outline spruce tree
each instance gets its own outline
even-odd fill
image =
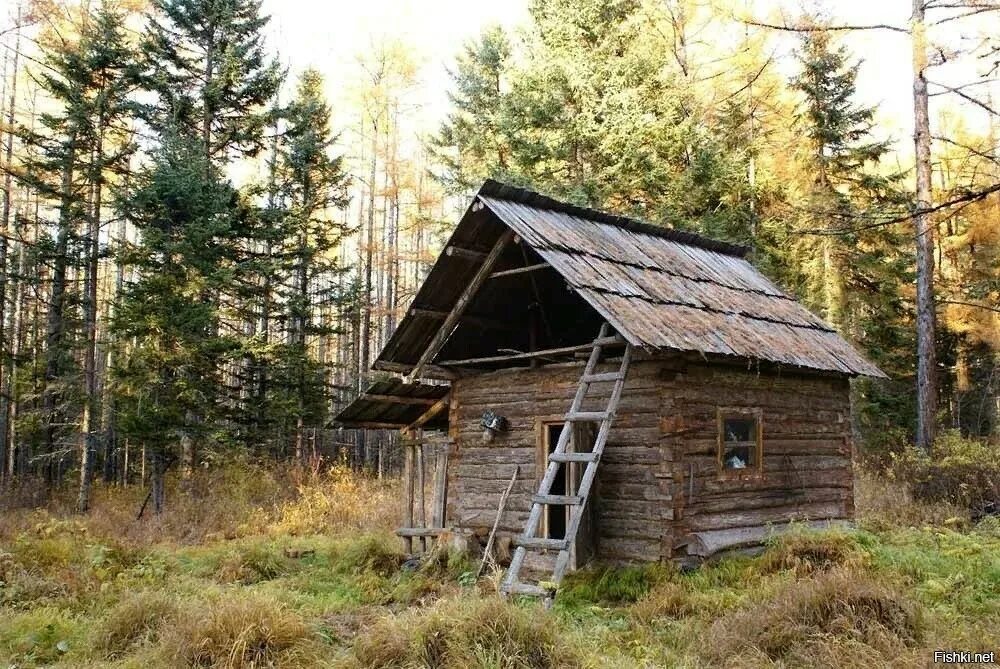
[[[116,370],[121,433],[146,446],[152,462],[154,510],[161,511],[163,504],[163,473],[169,464],[182,456],[182,437],[201,438],[213,429],[218,419],[220,389],[214,374],[220,354],[233,343],[212,333],[217,330],[219,315],[216,303],[202,299],[206,290],[216,289],[230,280],[226,244],[234,227],[235,192],[207,159],[197,138],[180,135],[167,137],[148,168],[137,174],[127,205],[140,237],[138,243],[124,247],[122,260],[136,272],[136,280],[127,286],[113,325],[123,339],[131,339],[133,345],[121,353],[123,361]]]
[[[236,156],[255,155],[265,145],[264,130],[268,123],[270,104],[281,86],[282,74],[277,61],[266,57],[263,31],[269,19],[260,13],[261,0],[153,0],[149,21],[149,35],[144,47],[147,64],[145,83],[158,97],[157,103],[147,110],[147,118],[162,131],[176,130],[199,141],[208,164],[223,165]]]
[[[898,174],[889,171],[883,163],[889,152],[889,141],[873,139],[875,109],[856,103],[856,82],[859,64],[852,61],[846,47],[836,44],[829,32],[819,31],[805,34],[798,55],[802,70],[791,85],[804,96],[798,122],[809,143],[801,171],[807,178],[800,207],[805,213],[796,224],[813,234],[801,234],[792,249],[794,263],[802,269],[801,296],[845,335],[858,342],[891,377],[910,374],[909,318],[899,287],[913,279],[903,237],[894,226],[865,226],[863,222],[899,213],[907,202]],[[907,422],[912,409],[898,401],[902,395],[868,383],[859,383],[860,409],[868,420]]]
[[[175,133],[201,146],[203,168],[225,169],[233,159],[255,155],[266,143],[264,131],[271,119],[272,102],[283,80],[279,65],[265,53],[264,30],[269,19],[261,14],[259,0],[154,0],[149,19],[149,35],[144,45],[146,68],[143,78],[144,86],[155,94],[155,102],[144,108],[144,118],[163,136]],[[220,316],[205,337],[218,340],[213,348],[219,352],[216,368],[208,371],[221,392],[216,395],[222,406],[209,408],[228,423],[227,432],[244,423],[249,409],[239,380],[250,353],[225,336],[223,332],[248,332],[259,317],[255,308],[261,269],[257,251],[268,234],[263,219],[247,197],[234,202],[233,217],[220,242],[221,263],[230,273],[229,280],[203,289],[200,300],[213,303]],[[196,445],[191,434],[182,433],[182,471],[187,479],[195,464]],[[208,419],[194,408],[184,424],[197,425]]]
[[[307,337],[319,333],[322,326],[314,321],[315,309],[328,299],[328,287],[315,296],[313,291],[318,279],[328,284],[338,269],[334,252],[344,233],[343,227],[329,217],[330,209],[346,205],[346,178],[340,157],[330,156],[336,138],[330,130],[330,110],[322,94],[323,79],[316,70],[306,70],[300,77],[296,96],[288,110],[284,149],[281,156],[283,188],[289,207],[287,218],[287,254],[291,258],[288,300],[289,344],[285,363],[290,373],[295,395],[296,455],[302,457],[305,423],[310,418],[317,420],[326,405],[325,372],[316,368],[309,353]]]

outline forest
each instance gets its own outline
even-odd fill
[[[708,666],[740,655],[748,666],[921,666],[929,647],[996,649],[997,634],[984,631],[1000,612],[995,514],[1000,500],[1000,112],[1000,4],[976,0],[899,0],[896,24],[843,22],[836,3],[790,8],[786,3],[736,0],[531,0],[518,26],[486,25],[452,46],[440,115],[416,109],[427,66],[419,49],[397,35],[376,36],[350,60],[350,85],[332,91],[323,60],[291,63],[275,48],[269,6],[258,0],[7,0],[0,11],[0,624],[0,658],[15,666],[329,666]],[[768,549],[761,563],[722,564],[681,583],[666,568],[599,572],[573,582],[551,626],[485,596],[469,565],[448,554],[410,574],[395,572],[403,560],[382,536],[393,527],[401,459],[395,432],[340,429],[332,418],[383,373],[371,369],[479,185],[491,178],[585,206],[746,246],[752,263],[856,346],[890,378],[853,380],[851,398],[861,535],[801,536]],[[880,63],[863,61],[848,46],[858,35],[871,35],[911,66],[904,132],[887,125],[880,107],[858,94],[859,75]],[[777,627],[789,609],[803,617],[795,631],[741,640],[722,627],[756,619]],[[874,627],[816,602],[843,592],[878,609]],[[856,625],[853,641],[824,640],[825,625]],[[588,656],[586,635],[604,637],[613,651]],[[685,633],[722,639],[714,649],[694,648]],[[202,581],[212,583],[207,600],[187,601]],[[98,610],[97,632],[80,622]],[[801,576],[810,588],[782,590]]]

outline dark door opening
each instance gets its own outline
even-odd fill
[[[545,507],[547,534],[548,538],[557,539],[565,539],[568,506],[559,505],[548,505]],[[551,495],[567,495],[567,465],[562,465],[559,469],[551,488]],[[546,426],[547,434],[546,433],[547,455],[555,451],[563,425],[559,424],[551,424]]]

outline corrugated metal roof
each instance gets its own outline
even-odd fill
[[[477,196],[490,212],[512,229],[565,279],[574,291],[634,345],[653,350],[674,350],[726,355],[854,375],[885,376],[828,325],[772,283],[744,258],[746,248],[558,202],[539,194],[488,181]],[[442,305],[449,303],[440,291],[453,295],[476,270],[476,263],[458,267],[441,257],[417,297]],[[435,324],[408,317],[400,324],[379,360],[410,362],[413,352],[433,336]],[[463,218],[451,239],[485,242],[498,238],[497,228],[470,214]]]
[[[450,390],[449,385],[410,384],[398,379],[389,379],[375,382],[366,389],[364,393],[339,412],[334,419],[335,424],[350,427],[404,427],[410,425],[423,415],[436,401],[444,397]],[[448,411],[446,407],[424,426],[429,429],[439,429],[448,427]]]

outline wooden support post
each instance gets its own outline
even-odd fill
[[[423,528],[427,528],[426,519],[425,488],[424,446],[422,443],[414,447],[416,451],[416,466],[418,491],[417,522],[417,527]],[[420,536],[419,541],[422,553],[426,553],[427,549],[426,537]],[[422,430],[417,432],[417,436],[423,436],[419,434]]]
[[[413,498],[414,494],[413,477],[414,472],[413,451],[411,447],[405,447],[404,454],[404,464],[403,481],[404,485],[403,502],[403,513],[402,524],[404,528],[413,528]],[[407,556],[412,555],[412,538],[407,536],[403,536],[404,550]],[[404,435],[408,437],[411,436],[409,430],[404,430]]]
[[[434,358],[444,345],[457,325],[462,315],[483,283],[488,279],[493,267],[514,236],[513,230],[506,228],[484,260],[482,264],[457,301],[428,346],[421,355],[409,376],[411,381],[420,375],[424,366]]]

